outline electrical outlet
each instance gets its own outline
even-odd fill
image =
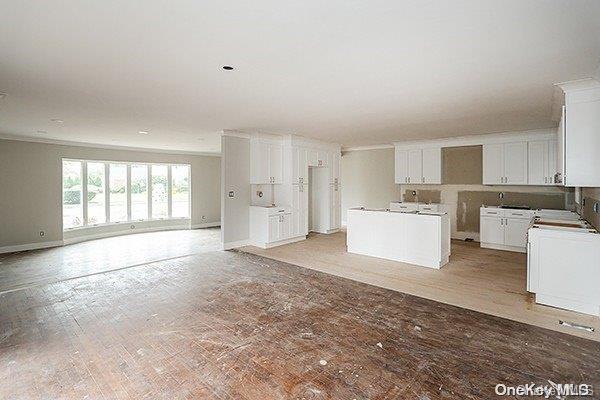
[[[133,224],[131,224],[130,227],[130,229],[135,229],[135,225]]]
[[[204,216],[203,214],[201,218],[203,219],[201,220],[203,220],[207,219],[206,218],[205,214]]]
[[[234,198],[234,191],[229,191],[228,193],[228,197],[230,198]]]
[[[40,237],[44,237],[45,236],[45,232],[46,231],[43,230],[39,231],[39,235]]]
[[[596,213],[600,213],[600,204],[599,202],[595,202],[593,206],[593,211]]]

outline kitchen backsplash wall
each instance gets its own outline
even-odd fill
[[[574,189],[549,186],[504,186],[470,185],[440,184],[442,185],[401,185],[402,201],[440,203],[451,218],[452,238],[459,239],[470,238],[479,241],[479,214],[481,205],[498,205],[502,204],[519,205],[525,205],[535,208],[564,209],[574,209]]]
[[[582,197],[585,201],[582,212],[585,219],[592,224],[595,228],[600,230],[600,213],[594,212],[593,208],[595,203],[600,202],[600,188],[596,187],[597,188],[583,188],[582,193]]]

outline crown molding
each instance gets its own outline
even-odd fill
[[[352,147],[342,147],[342,152],[367,151],[370,150],[374,150],[385,149],[394,148],[394,144],[380,144],[378,145],[354,146]]]
[[[600,87],[600,81],[592,77],[558,83],[554,85],[559,87],[566,93],[574,91],[598,88]],[[597,69],[596,73],[600,72]]]
[[[108,145],[104,144],[70,141],[55,139],[34,137],[17,135],[0,134],[0,140],[5,140],[26,142],[66,146],[83,147],[97,149],[129,151],[179,155],[191,155],[200,156],[221,157],[221,153],[205,152],[199,152],[179,150],[172,150],[151,148],[115,145]]]

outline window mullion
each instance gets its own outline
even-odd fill
[[[106,223],[110,223],[110,170],[109,163],[104,163],[105,173],[104,191],[105,197],[105,219]]]
[[[127,220],[130,221],[132,220],[132,207],[131,203],[132,199],[131,190],[131,164],[127,164],[126,169],[127,167],[126,176],[126,190],[127,212]]]
[[[82,175],[81,184],[81,191],[82,215],[83,219],[82,223],[83,227],[88,225],[88,180],[87,165],[87,161],[81,161],[81,177]]]
[[[172,218],[172,172],[171,165],[169,165],[167,171],[167,189],[168,209],[168,218]]]
[[[149,164],[147,170],[147,188],[148,202],[147,200],[148,208],[148,220],[152,220],[152,165]]]

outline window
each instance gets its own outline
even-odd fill
[[[63,228],[70,228],[77,227],[83,225],[82,178],[82,163],[78,161],[63,161]]]
[[[173,218],[190,219],[190,213],[191,198],[190,165],[149,164],[122,162],[73,160],[63,159],[63,228],[68,229],[132,221],[146,221],[156,219],[169,219]]]
[[[87,222],[90,225],[105,223],[106,219],[105,205],[106,197],[105,189],[106,185],[105,176],[105,163],[89,162],[87,165],[87,199],[88,203]]]
[[[128,220],[127,203],[127,165],[123,164],[110,164],[109,182],[110,202],[110,212],[109,214],[111,222],[120,222]]]
[[[143,220],[148,219],[148,165],[143,165],[135,164],[131,166],[131,220]]]
[[[172,166],[171,172],[172,180],[171,186],[172,198],[172,217],[182,217],[186,218],[190,216],[189,203],[189,167],[184,165],[178,165],[176,166]]]
[[[168,168],[164,165],[152,165],[151,169],[152,175],[152,218],[164,218],[168,217]]]

